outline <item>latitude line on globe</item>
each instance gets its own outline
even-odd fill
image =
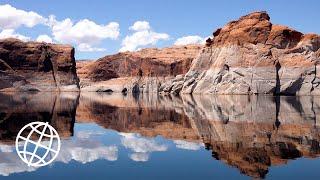
[[[44,134],[46,129],[47,129],[48,123],[49,122],[46,122],[40,136],[40,139],[39,137],[37,144],[36,142],[36,146],[34,150],[28,163],[28,167],[29,166],[31,165],[36,152],[37,152],[37,150],[39,146]]]
[[[47,146],[40,144],[38,144],[39,147],[50,150],[51,151],[55,153],[57,153],[57,151],[51,148],[50,148]],[[27,141],[25,142],[29,142],[35,145],[37,145],[37,144],[38,143],[34,141],[21,136],[22,137],[18,137],[21,139]]]
[[[36,133],[40,134],[43,132],[41,132],[36,128],[32,126],[30,126]],[[42,135],[49,138],[52,136],[45,134]],[[53,136],[55,138],[58,136]]]

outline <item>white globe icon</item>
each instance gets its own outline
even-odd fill
[[[23,127],[19,132],[16,138],[16,150],[20,158],[29,166],[37,167],[49,165],[57,156],[60,150],[61,143],[60,138],[56,130],[50,125],[46,122],[31,122]]]

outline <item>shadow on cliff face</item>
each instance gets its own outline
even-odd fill
[[[169,139],[184,139],[190,141],[202,141],[207,149],[212,151],[212,157],[234,167],[238,168],[240,172],[252,177],[264,178],[269,171],[270,166],[285,164],[291,159],[302,157],[317,157],[320,153],[320,128],[317,119],[320,113],[320,97],[304,96],[299,97],[249,96],[159,96],[152,94],[143,94],[137,98],[129,95],[125,96],[121,94],[81,93],[80,101],[76,116],[77,122],[94,122],[106,128],[116,130],[120,132],[133,132],[152,137],[159,135]]]
[[[53,93],[34,93],[4,94],[0,94],[0,138],[2,142],[9,141],[7,142],[12,143],[20,129],[25,125],[31,122],[36,121],[49,122],[52,126],[56,128],[58,132],[61,137],[67,137],[72,136],[73,132],[73,128],[75,120],[76,108],[78,104],[79,93]]]

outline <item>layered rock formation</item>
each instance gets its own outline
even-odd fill
[[[0,41],[0,91],[79,91],[79,81],[77,77],[74,55],[74,48],[67,45],[61,45],[32,42],[25,42],[15,39],[4,39]]]
[[[191,68],[183,78],[179,77],[162,85],[160,90],[165,93],[177,93],[210,94],[288,94],[292,95],[313,94],[320,94],[320,78],[319,74],[320,50],[320,36],[315,34],[305,34],[281,25],[273,25],[270,21],[269,15],[265,12],[254,12],[228,24],[213,33],[213,39],[208,39],[205,47],[193,62]]]
[[[182,77],[189,69],[192,61],[196,56],[201,48],[201,45],[189,45],[187,46],[176,46],[168,48],[159,49],[153,48],[144,49],[136,52],[126,52],[108,56],[101,58],[96,61],[84,61],[77,63],[77,70],[81,83],[80,83],[82,91],[94,91],[117,92],[129,93],[134,92],[134,93],[141,92],[147,93],[148,92],[158,92],[159,86],[164,82],[178,75]]]

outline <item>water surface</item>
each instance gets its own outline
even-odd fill
[[[102,93],[62,93],[58,94],[48,93],[37,93],[35,94],[0,94],[0,179],[7,179],[72,179],[184,179],[197,179],[214,178],[218,179],[285,178],[295,179],[320,177],[320,161],[319,157],[320,151],[320,128],[319,124],[320,106],[320,97],[315,96],[287,97],[259,96],[158,96],[154,94],[136,96]],[[56,128],[62,139],[62,147],[58,158],[49,166],[38,168],[30,168],[20,160],[15,151],[14,143],[15,137],[20,129],[26,124],[33,121],[41,121],[48,122]]]

